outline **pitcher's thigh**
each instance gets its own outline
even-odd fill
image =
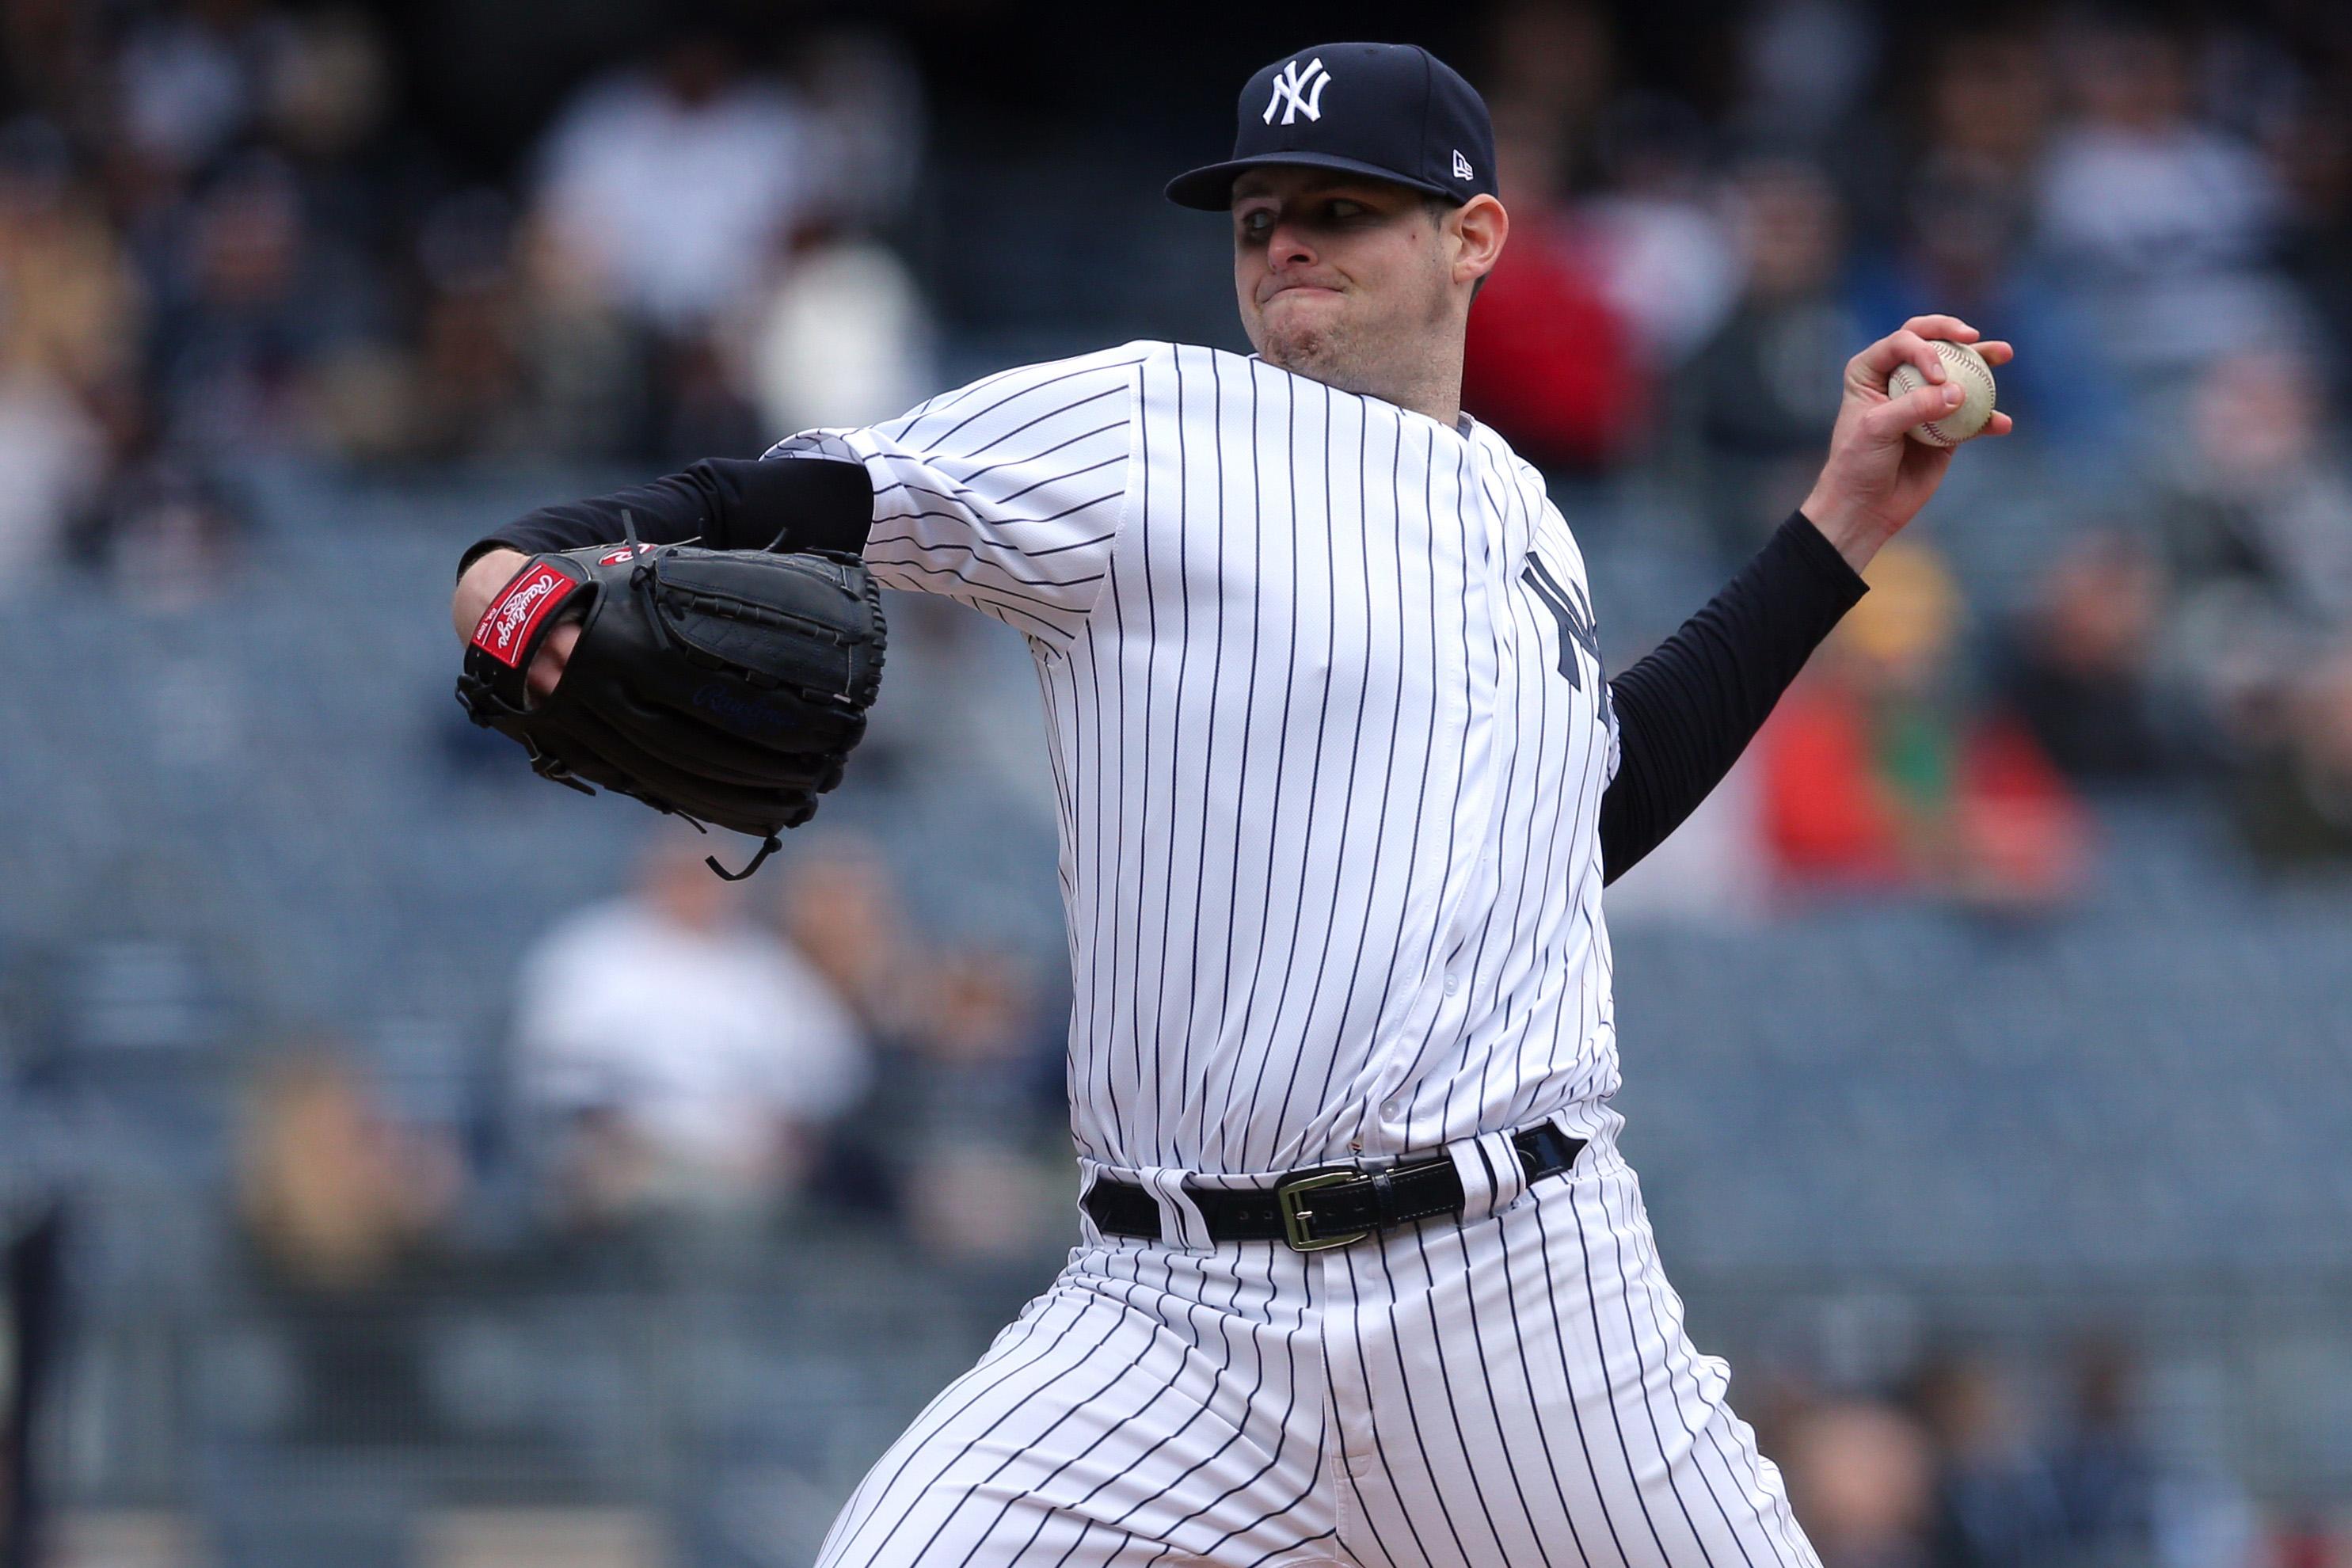
[[[1067,1276],[923,1412],[874,1468],[838,1517],[820,1555],[820,1568],[1010,1567],[1137,1568],[1198,1563],[1284,1565],[1328,1563],[1332,1512],[1318,1492],[1321,1412],[1304,1337],[1201,1303],[1180,1303],[1134,1279],[1071,1280]]]
[[[1552,1568],[1819,1568],[1816,1557],[1790,1511],[1781,1478],[1726,1401],[1726,1365],[1696,1351],[1684,1331],[1682,1305],[1661,1273],[1633,1173],[1612,1152],[1598,1168],[1540,1182],[1506,1214],[1462,1226],[1425,1225],[1406,1247],[1383,1249],[1398,1350],[1391,1388],[1373,1388],[1383,1472],[1362,1496],[1363,1515],[1395,1564],[1532,1563]]]

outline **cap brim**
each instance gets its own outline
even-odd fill
[[[1238,175],[1251,168],[1276,165],[1307,166],[1360,174],[1459,202],[1460,195],[1435,184],[1412,179],[1371,163],[1335,155],[1294,152],[1276,152],[1232,160],[1192,170],[1171,180],[1164,190],[1168,199],[1179,205],[1203,211],[1224,211],[1230,207],[1232,186]]]

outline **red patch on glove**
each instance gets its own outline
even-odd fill
[[[487,609],[472,637],[473,645],[509,667],[519,668],[540,625],[583,584],[551,563],[541,563],[512,580]]]

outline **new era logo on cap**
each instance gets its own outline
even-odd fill
[[[1303,111],[1310,121],[1321,120],[1320,100],[1331,79],[1318,57],[1310,60],[1303,72],[1297,61],[1293,58],[1273,82],[1273,91],[1262,118],[1270,125],[1278,108],[1283,110],[1282,124],[1294,124],[1297,115]]]
[[[1427,51],[1415,46],[1346,41],[1323,44],[1278,59],[1253,75],[1238,100],[1233,156],[1182,174],[1167,188],[1171,200],[1207,211],[1228,208],[1234,177],[1250,167],[1275,164],[1303,165],[1399,183],[1458,203],[1495,191],[1492,125],[1485,104],[1469,83]]]

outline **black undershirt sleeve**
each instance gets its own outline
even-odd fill
[[[1600,827],[1605,881],[1612,881],[1665,839],[1727,773],[1804,661],[1866,587],[1822,535],[1801,513],[1793,515],[1732,581],[1658,648],[1609,682],[1619,729],[1620,765],[1603,797]],[[531,552],[618,542],[626,533],[623,513],[645,542],[698,541],[711,548],[859,548],[871,517],[870,481],[859,464],[814,458],[766,460],[709,459],[645,485],[536,510],[470,547],[459,568],[492,547]]]
[[[1609,683],[1619,728],[1620,767],[1603,796],[1599,829],[1606,883],[1614,880],[1666,838],[1725,776],[1815,647],[1866,590],[1864,581],[1801,511],[1793,514],[1726,586],[1667,640]]]
[[[675,543],[695,539],[714,549],[863,549],[872,515],[872,484],[862,463],[839,459],[795,457],[763,459],[709,458],[696,462],[681,472],[604,495],[540,508],[471,545],[461,559],[459,572],[488,549],[509,548],[528,554],[621,542],[631,528],[646,543]]]

